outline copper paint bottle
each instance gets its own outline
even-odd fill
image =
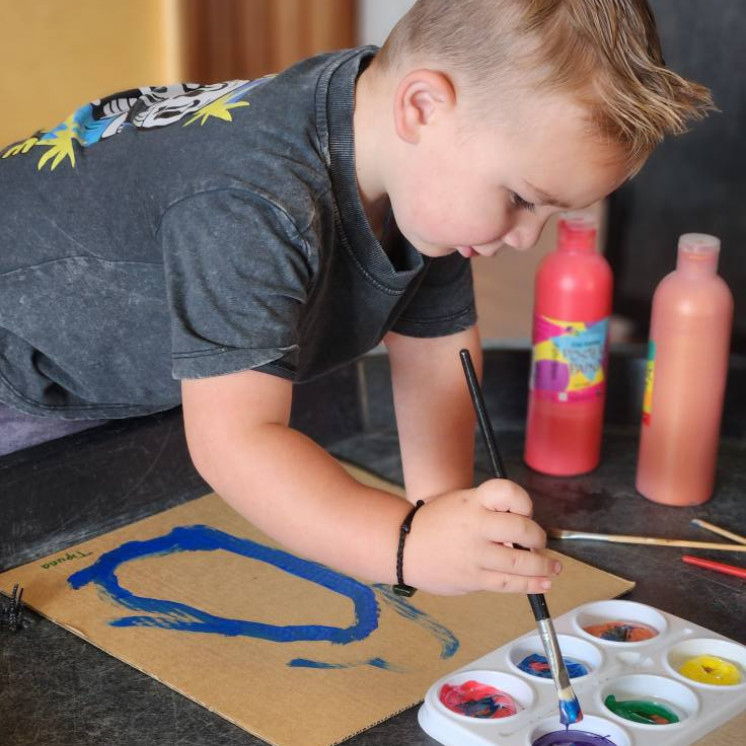
[[[708,501],[713,491],[733,318],[733,297],[726,283],[717,273],[720,242],[715,236],[693,233],[680,236],[676,270],[665,277],[657,287],[653,299],[648,360],[636,484],[637,490],[650,500],[670,505],[697,505]]]
[[[613,278],[609,264],[596,250],[597,221],[591,213],[566,213],[559,222],[557,250],[544,258],[538,268],[535,285],[533,348],[527,427],[524,460],[534,470],[553,475],[568,476],[593,470],[599,463],[605,398],[608,327],[611,305]]]

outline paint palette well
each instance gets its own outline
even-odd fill
[[[565,730],[560,724],[554,681],[527,672],[521,662],[544,651],[537,633],[531,633],[501,647],[432,684],[419,711],[419,724],[428,734],[447,746],[569,746],[576,743],[597,746],[688,746],[746,709],[746,647],[714,632],[654,608],[631,601],[613,600],[584,604],[553,621],[563,657],[583,665],[588,674],[571,679],[585,718],[561,738],[548,735]],[[463,703],[456,709],[443,703],[444,691],[452,702],[456,693],[461,692]],[[505,696],[515,705],[509,714],[493,704]],[[626,703],[627,718],[613,711],[606,704]],[[654,711],[654,724],[629,718]],[[484,692],[490,692],[490,702],[468,702],[470,692],[484,699]]]

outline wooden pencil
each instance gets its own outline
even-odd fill
[[[547,534],[552,538],[571,540],[583,540],[630,544],[636,544],[703,549],[737,552],[746,552],[746,545],[718,543],[644,536],[605,534],[550,528]]]

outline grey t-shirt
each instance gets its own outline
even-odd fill
[[[385,249],[368,226],[356,186],[352,124],[355,80],[376,49],[368,47],[310,58],[275,77],[202,86],[134,89],[84,106],[56,128],[5,149],[0,160],[0,400],[27,413],[74,419],[135,416],[169,408],[180,403],[179,379],[209,377],[255,368],[298,381],[308,380],[355,359],[378,344],[387,330],[424,337],[452,334],[476,323],[470,264],[456,254],[440,259],[424,258],[393,229]]]

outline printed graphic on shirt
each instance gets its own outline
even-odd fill
[[[151,130],[171,125],[186,119],[182,126],[188,126],[196,122],[201,126],[211,119],[233,122],[232,110],[250,106],[248,101],[242,100],[246,93],[273,77],[268,76],[252,81],[238,80],[207,85],[189,84],[131,89],[92,102],[81,107],[55,128],[48,131],[39,131],[35,135],[7,148],[0,158],[29,154],[37,148],[45,148],[37,163],[38,170],[49,164],[52,171],[66,159],[73,169],[76,164],[75,144],[85,148],[117,134],[127,127],[133,127],[139,130]]]
[[[537,314],[534,319],[533,352],[531,386],[537,395],[558,402],[570,402],[590,399],[604,395],[606,385],[604,371],[608,325],[608,317],[592,323],[559,320]]]

